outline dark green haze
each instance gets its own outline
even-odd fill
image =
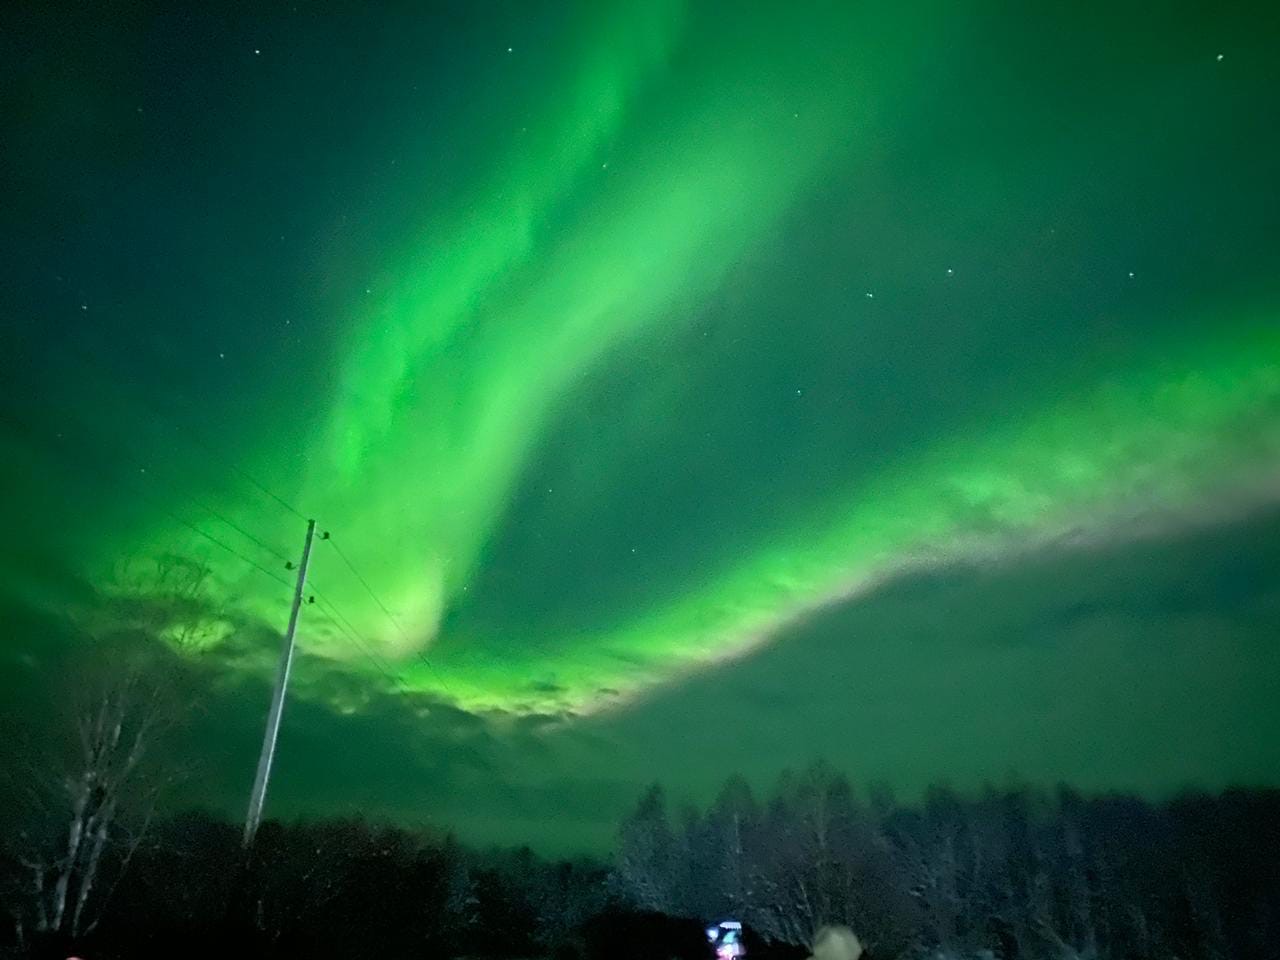
[[[1280,108],[1280,21],[1260,4],[737,4],[618,0],[610,2],[280,6],[269,12],[38,6],[5,15],[1,415],[4,723],[39,727],[60,702],[67,665],[88,647],[142,645],[201,707],[173,750],[197,770],[178,799],[239,813],[248,789],[305,516],[331,536],[318,544],[268,814],[370,813],[455,827],[469,837],[562,850],[607,846],[614,819],[649,779],[699,798],[736,770],[762,782],[814,757],[911,794],[940,779],[965,787],[1010,779],[1162,794],[1187,786],[1280,784]]]

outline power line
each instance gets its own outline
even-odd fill
[[[399,679],[354,631],[343,625],[339,620],[346,621],[338,609],[330,602],[316,593],[316,598],[320,605],[319,614],[327,620],[341,633],[364,653],[377,670],[385,676],[390,682],[404,693],[412,693],[402,683]]]
[[[186,440],[202,450],[206,455],[223,464],[227,470],[252,486],[301,521],[307,522],[310,518],[258,480],[241,467],[223,450],[215,449],[216,444],[211,444],[197,428],[189,425],[183,427],[162,413],[147,400],[142,398],[142,403],[156,419],[166,424],[180,435],[185,436]]]
[[[291,590],[292,584],[278,574],[164,506],[157,503],[160,511],[185,528],[234,556],[279,584]],[[288,559],[241,526],[194,497],[171,491],[175,499],[184,500],[195,505],[197,509],[207,512],[270,554],[288,564]],[[123,451],[132,464],[145,473],[144,459],[126,445],[117,443],[113,449],[118,452]],[[156,499],[159,494],[143,485],[138,477],[126,478],[127,484],[146,497]],[[83,417],[75,416],[76,420],[87,426]],[[90,436],[85,446],[95,444]],[[145,474],[149,479],[154,479],[153,474]],[[7,414],[5,418],[15,422]]]
[[[165,510],[166,515],[193,532],[230,553],[285,587],[290,589],[292,585],[286,580],[212,535],[207,533],[171,511]]]
[[[365,641],[361,639],[355,627],[336,605],[321,593],[312,580],[311,591],[329,610],[321,612],[345,637],[361,649],[379,671],[392,682],[404,689],[386,662],[377,656]],[[292,589],[294,584],[249,556],[170,509],[158,503],[158,509],[179,525],[230,554],[285,588]],[[294,563],[288,557],[239,524],[198,498],[175,491],[170,484],[165,484],[174,499],[186,502],[230,528],[264,551],[291,568]],[[154,500],[161,495],[143,483],[136,477],[126,478],[126,483],[145,497]],[[118,445],[115,450],[124,452],[129,460],[145,474],[145,459],[124,445]],[[369,590],[368,582],[356,572],[363,586]],[[153,482],[158,479],[153,473],[146,473],[147,478]],[[374,597],[386,614],[390,612]],[[266,493],[270,495],[270,491],[258,485]],[[246,479],[255,482],[246,474]]]
[[[303,513],[255,479],[241,468],[232,463],[226,464],[230,470],[252,485],[292,514],[298,519],[305,521],[309,519]]]
[[[361,639],[350,622],[332,602],[324,597],[316,587],[313,581],[309,581],[319,609],[317,612],[366,654],[375,667],[402,693],[409,696],[419,695],[418,691],[410,690],[392,671],[383,668],[383,663]],[[527,805],[503,778],[495,778],[495,784],[518,808],[525,809]]]
[[[219,445],[210,443],[200,430],[189,424],[182,426],[158,409],[145,394],[135,375],[129,378],[133,384],[134,392],[143,406],[159,421],[167,425],[210,457],[220,462],[232,473],[255,488],[298,519],[306,522],[310,519],[298,509],[234,462],[224,449],[214,449]],[[124,329],[115,329],[112,333],[130,342],[142,352],[153,353],[155,349]],[[81,339],[76,338],[69,341],[74,348],[93,361],[95,369],[101,364],[101,357],[94,353]],[[80,334],[92,334],[99,331],[81,329]]]
[[[227,517],[194,496],[189,496],[188,500],[202,510],[210,514],[217,520],[234,530],[283,563],[288,564],[292,562],[284,553],[272,547]]]
[[[399,633],[406,644],[413,652],[432,672],[448,693],[453,694],[447,683],[436,667],[421,651],[416,648],[406,632],[372,588],[340,546],[330,535],[326,537],[344,563]]]
[[[304,521],[309,520],[299,509],[272,490],[208,441],[201,431],[191,425],[182,426],[159,410],[144,393],[136,378],[129,378],[138,401],[160,422],[201,450],[215,461],[295,517]],[[360,637],[354,626],[332,602],[323,597],[313,587],[313,592],[329,609],[322,614],[349,639],[359,647],[381,673],[403,690],[403,686],[388,667]],[[195,496],[174,491],[174,499],[186,501],[286,565],[292,563],[285,554]],[[162,512],[188,530],[242,561],[287,589],[293,586],[287,580],[238,550],[167,508],[161,507]],[[413,644],[406,632],[342,549],[335,543],[335,549],[344,563],[411,649]],[[430,669],[447,691],[448,685],[433,663],[420,650],[413,650],[414,654]],[[124,331],[115,331],[148,353],[151,347]],[[73,339],[71,345],[86,356],[99,360],[84,343]],[[132,451],[127,451],[137,467],[146,461]],[[138,485],[139,491],[150,497],[156,496],[156,492]]]
[[[343,614],[336,604],[321,592],[312,580],[312,593],[319,602],[326,607],[333,617],[341,621],[340,629],[370,657],[380,669],[390,669],[390,665],[382,658],[377,655],[360,637],[359,632],[352,623],[350,619]]]
[[[329,541],[344,563],[361,584],[384,614],[407,642],[408,638],[404,631],[386,606],[378,597],[368,582],[360,573],[338,543],[330,536]]]
[[[366,654],[377,670],[405,693],[409,693],[390,669],[355,632],[349,621],[332,602],[320,594],[314,583],[310,581],[311,593],[320,605],[319,613]],[[292,587],[287,580],[273,573],[250,558],[170,511],[164,511],[173,519],[188,529],[232,554],[285,587]],[[343,621],[339,623],[335,616]]]
[[[166,507],[157,504],[161,512],[185,528],[239,559],[275,582],[287,588],[292,588],[291,584],[284,578],[218,538],[201,529],[194,524]],[[268,552],[282,559],[281,555],[245,529],[194,498],[178,494],[176,499],[185,499],[196,505],[200,509],[205,510]],[[126,483],[145,497],[155,499],[158,495],[156,491],[148,489],[135,477],[126,478]],[[132,451],[122,445],[116,449],[123,449],[136,466],[143,469],[141,459]]]

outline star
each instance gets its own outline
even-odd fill
[[[948,268],[946,272],[949,276],[954,274],[954,270],[952,268]]]
[[[1129,271],[1128,273],[1128,277],[1130,278],[1134,278],[1136,276],[1135,275],[1134,271]]]
[[[1220,62],[1224,59],[1224,55],[1222,53],[1218,53],[1216,57],[1216,61]]]
[[[261,51],[259,48],[254,48],[254,51],[253,51],[255,55],[260,55]]]
[[[225,352],[219,352],[218,356],[219,356],[220,359],[225,359]]]
[[[867,299],[873,299],[875,295],[871,292],[867,292],[865,295]]]
[[[512,53],[513,51],[513,47],[510,47],[510,46],[506,48],[508,53]]]

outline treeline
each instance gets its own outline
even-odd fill
[[[591,918],[609,913],[609,867],[595,860],[549,862],[526,849],[482,852],[468,848],[449,838],[351,820],[263,824],[250,856],[244,856],[240,826],[209,816],[194,814],[154,822],[123,873],[119,861],[130,849],[126,842],[112,845],[90,908],[91,920],[74,932],[43,930],[34,910],[42,903],[25,862],[14,852],[0,859],[0,898],[10,914],[8,928],[0,931],[0,956],[115,958],[182,957],[430,958],[465,957],[497,958],[583,956],[591,945]]]
[[[710,807],[669,812],[661,788],[651,788],[622,825],[614,860],[548,861],[526,850],[478,851],[445,837],[352,820],[264,824],[250,856],[243,854],[240,826],[199,814],[159,820],[119,819],[95,871],[80,924],[49,923],[59,883],[67,876],[72,910],[86,868],[65,866],[66,831],[53,828],[43,873],[32,855],[34,835],[9,837],[0,848],[0,901],[10,920],[0,928],[0,955],[106,958],[188,957],[427,958],[559,958],[573,960],[707,957],[701,921],[735,916],[748,924],[754,957],[802,956],[816,929],[845,923],[866,943],[869,958],[921,958],[1258,960],[1280,956],[1280,791],[1257,791],[1191,796],[1156,805],[1128,796],[1083,797],[1064,789],[1050,795],[1020,788],[965,797],[937,788],[919,805],[900,805],[884,790],[860,797],[844,778],[822,765],[783,778],[769,796],[757,798],[741,778],[730,779]]]
[[[1026,789],[989,790],[971,798],[937,787],[918,806],[901,806],[883,789],[860,798],[845,778],[820,763],[800,774],[785,773],[769,796],[757,799],[742,778],[731,778],[709,808],[669,812],[660,786],[651,788],[622,827],[614,878],[620,891],[636,906],[682,916],[737,916],[766,939],[802,945],[823,924],[846,924],[858,934],[873,957],[1112,958],[1206,960],[1280,957],[1280,791],[1229,791],[1219,795],[1190,794],[1158,805],[1128,795],[1083,796],[1064,787],[1052,794]]]

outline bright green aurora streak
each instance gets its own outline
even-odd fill
[[[505,150],[479,162],[474,182],[431,215],[384,265],[373,296],[342,324],[334,348],[337,385],[323,418],[287,441],[309,452],[302,475],[274,453],[286,438],[272,437],[248,463],[334,534],[396,617],[396,625],[322,551],[315,575],[325,594],[393,666],[402,684],[480,711],[584,712],[631,699],[669,680],[752,649],[797,618],[910,567],[1006,554],[1070,535],[1096,536],[1191,520],[1225,493],[1253,496],[1280,456],[1280,319],[1270,300],[1243,294],[1232,309],[1205,309],[1162,338],[1023,392],[992,415],[868,468],[851,464],[846,481],[806,501],[783,527],[744,533],[742,549],[679,589],[661,591],[593,630],[528,623],[525,635],[493,637],[453,613],[463,604],[538,450],[576,384],[618,355],[644,350],[685,326],[736,270],[777,243],[788,216],[839,168],[872,175],[870,133],[939,50],[939,39],[917,26],[944,19],[939,10],[911,25],[834,5],[784,24],[757,4],[716,25],[675,0],[618,4],[580,23],[562,69],[525,92]],[[288,597],[265,591],[255,572],[158,516],[132,536],[137,555],[178,549],[204,557],[213,569],[215,601],[208,647],[244,616],[279,628]],[[329,621],[307,613],[302,649],[380,689],[386,681]],[[237,489],[196,492],[225,515],[281,544],[296,542],[298,530]],[[362,687],[317,687],[310,692],[354,707]],[[120,554],[113,543],[96,564],[102,571]]]

